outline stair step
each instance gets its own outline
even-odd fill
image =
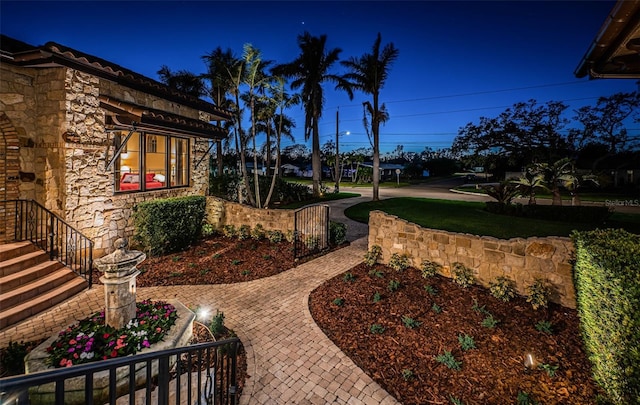
[[[88,283],[83,279],[79,277],[74,277],[73,279],[47,292],[19,305],[13,307],[0,310],[0,329],[3,329],[38,313],[44,311],[69,298],[88,287]]]
[[[23,270],[43,262],[49,261],[48,255],[43,250],[37,250],[0,262],[0,278]]]
[[[1,287],[2,294],[0,294],[0,308],[9,308],[30,300],[37,295],[42,294],[69,281],[77,276],[69,269],[60,266],[57,270],[45,276],[28,283],[20,285],[16,288],[8,291]]]
[[[0,245],[0,262],[8,260],[25,254],[36,250],[35,245],[28,241],[23,241],[21,242],[14,242]]]
[[[32,282],[40,277],[44,277],[54,272],[63,267],[63,266],[60,262],[47,260],[46,261],[38,263],[32,266],[16,272],[11,273],[5,276],[0,277],[0,290],[3,295],[7,292]],[[46,254],[43,258],[47,259]]]

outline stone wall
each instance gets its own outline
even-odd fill
[[[369,250],[374,244],[382,247],[383,263],[388,263],[392,253],[409,254],[414,267],[419,268],[423,260],[430,260],[443,266],[443,275],[451,277],[450,269],[453,263],[459,262],[473,270],[479,283],[486,287],[499,276],[506,276],[515,282],[519,294],[526,295],[526,288],[537,278],[547,279],[551,284],[553,292],[550,300],[570,308],[575,308],[576,304],[570,260],[573,253],[573,244],[569,238],[554,237],[540,238],[516,238],[507,240],[428,229],[379,211],[372,211],[369,218]]]
[[[98,96],[105,95],[133,103],[172,112],[197,119],[199,111],[138,91],[134,90],[80,71],[64,67],[32,69],[1,63],[0,68],[0,108],[7,116],[7,126],[13,126],[19,143],[19,166],[18,195],[11,198],[34,199],[63,218],[95,242],[94,258],[110,252],[112,243],[119,237],[130,237],[133,233],[132,211],[135,204],[152,199],[207,194],[209,170],[207,139],[191,138],[191,170],[190,187],[149,191],[142,193],[116,194],[113,169],[106,170],[107,156],[113,156],[114,149],[105,129],[105,113],[100,107]]]
[[[259,209],[237,203],[231,202],[215,197],[207,196],[206,220],[210,224],[217,230],[221,231],[225,225],[234,225],[236,228],[242,225],[247,225],[253,228],[260,223],[265,230],[279,230],[285,234],[290,231],[293,232],[294,228],[294,210]]]

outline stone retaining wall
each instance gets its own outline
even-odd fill
[[[265,230],[279,230],[285,234],[290,231],[293,232],[294,228],[294,210],[260,209],[224,200],[216,197],[208,196],[206,207],[206,220],[210,224],[217,230],[221,230],[226,225],[234,225],[236,228],[242,225],[247,225],[253,228],[260,223]]]
[[[555,237],[500,240],[496,238],[455,233],[425,228],[379,211],[372,211],[369,218],[369,250],[375,244],[382,248],[382,262],[387,264],[393,253],[408,253],[414,267],[419,268],[423,260],[430,260],[443,266],[443,275],[451,277],[450,269],[453,263],[459,262],[473,270],[479,283],[487,288],[499,276],[506,276],[514,281],[519,294],[526,295],[526,288],[537,278],[547,279],[551,284],[553,291],[550,301],[575,309],[576,303],[570,260],[573,253],[573,243],[569,238]]]

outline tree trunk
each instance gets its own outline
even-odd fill
[[[320,184],[322,176],[321,169],[322,171],[321,162],[320,150],[319,135],[319,131],[316,119],[314,118],[313,122],[312,135],[312,167],[313,189],[313,197],[320,197]]]

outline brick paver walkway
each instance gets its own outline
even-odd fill
[[[366,250],[366,240],[361,238],[346,247],[269,278],[235,284],[138,288],[138,299],[177,299],[188,306],[206,307],[224,312],[226,325],[237,333],[247,351],[248,376],[240,401],[241,404],[395,404],[398,402],[363,372],[325,336],[312,319],[308,307],[309,293],[326,280],[347,270],[360,262]],[[53,309],[4,331],[0,332],[0,345],[5,345],[9,340],[26,341],[56,333],[65,326],[104,307],[104,293],[100,285],[83,292]]]

